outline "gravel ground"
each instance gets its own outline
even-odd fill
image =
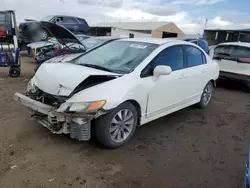
[[[8,69],[0,69],[0,179],[0,188],[48,188],[53,187],[68,188],[91,187],[113,188],[133,187],[182,188],[230,188],[241,187],[243,181],[245,164],[247,156],[247,147],[250,136],[250,94],[238,88],[219,88],[215,90],[212,103],[207,109],[203,110],[192,107],[180,111],[155,121],[137,129],[135,136],[126,146],[115,150],[104,149],[94,141],[80,143],[71,139],[65,135],[54,135],[29,117],[28,110],[12,100],[14,92],[23,92],[30,77],[31,78],[35,64],[31,59],[24,57],[22,67],[22,76],[18,78],[8,78]]]

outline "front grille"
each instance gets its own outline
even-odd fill
[[[43,103],[46,104],[57,107],[57,108],[69,98],[66,96],[55,96],[44,92],[38,88],[36,88],[36,92],[34,93],[27,93],[27,97],[28,96],[33,99],[35,100]]]

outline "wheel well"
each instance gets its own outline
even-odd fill
[[[129,100],[125,102],[129,102],[132,103],[135,107],[137,111],[138,115],[138,125],[140,125],[141,117],[141,109],[140,105],[137,101],[133,100]]]
[[[211,83],[212,81],[213,86],[216,87],[216,81],[214,80],[210,80]]]

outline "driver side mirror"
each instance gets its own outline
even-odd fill
[[[170,75],[172,71],[171,67],[162,65],[158,65],[160,66],[157,66],[154,68],[153,75],[157,77],[161,76],[162,75]]]

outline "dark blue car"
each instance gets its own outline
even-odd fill
[[[20,23],[19,28],[19,40],[24,43],[30,43],[35,41],[46,40],[48,39],[49,35],[49,33],[48,33],[43,30],[39,31],[39,33],[35,32],[32,32],[36,30],[36,25],[40,22],[44,21],[45,22],[49,22],[57,24],[62,26],[66,28],[75,34],[82,34],[86,33],[89,29],[89,26],[85,19],[76,17],[60,15],[54,15],[52,16],[47,16],[37,21],[30,20],[26,22],[22,23]]]
[[[187,38],[183,40],[193,43],[197,45],[201,48],[208,54],[209,53],[209,49],[208,42],[205,40],[201,38],[197,39],[193,38]]]
[[[89,28],[88,24],[85,19],[76,17],[60,15],[57,15],[53,16],[49,16],[45,17],[38,21],[43,21],[55,23],[59,25],[63,26],[75,34],[82,34],[86,32]]]

